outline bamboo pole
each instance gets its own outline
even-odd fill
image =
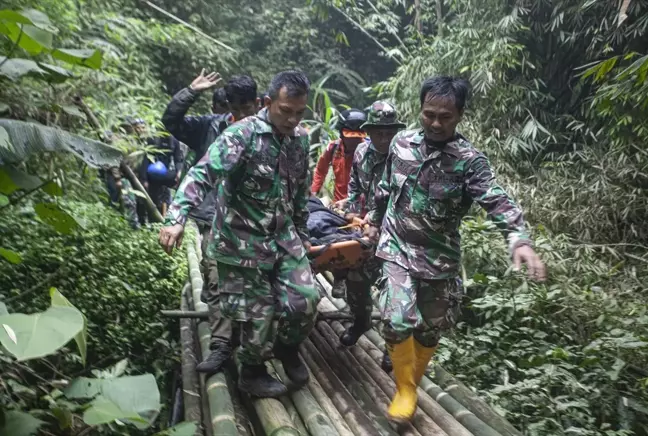
[[[238,432],[233,407],[224,373],[220,372],[205,378],[205,389],[208,400],[210,412],[210,422],[214,436],[237,436]],[[210,344],[211,332],[208,322],[203,322],[198,325],[198,332],[203,356],[207,356],[210,352]]]
[[[438,384],[456,400],[477,416],[481,420],[497,431],[503,436],[522,436],[522,433],[518,430],[503,417],[495,412],[490,406],[467,387],[438,365],[434,365],[434,369],[430,374]]]
[[[391,401],[390,397],[383,391],[369,374],[365,365],[360,362],[350,350],[341,348],[337,335],[326,322],[318,323],[319,331],[330,347],[337,350],[339,357],[347,368],[354,373],[354,377],[356,377],[367,391],[382,413],[386,414]],[[445,432],[437,433],[426,431],[419,432],[417,427],[410,424],[400,430],[402,435],[408,435],[412,436],[423,435],[432,435],[445,436]]]
[[[314,329],[311,333],[310,338],[311,340],[330,367],[349,390],[364,412],[372,421],[377,430],[377,434],[388,436],[396,436],[395,430],[391,427],[385,416],[385,410],[381,410],[374,402],[374,399],[370,393],[362,384],[356,370],[341,350],[332,349],[318,330]],[[411,428],[408,428],[408,434],[412,436]]]
[[[254,434],[251,429],[252,425],[250,421],[250,418],[242,402],[237,385],[236,369],[230,360],[223,369],[233,407],[239,436],[251,436]]]
[[[319,383],[352,430],[355,436],[375,436],[377,431],[372,422],[365,414],[355,401],[347,389],[333,373],[333,372],[310,340],[306,339],[301,345],[301,350],[302,356],[305,362],[310,368],[312,373],[317,379]]]
[[[184,407],[184,421],[201,423],[201,408],[199,378],[195,368],[197,360],[196,355],[193,324],[195,323],[190,319],[180,319],[180,340],[182,348],[181,354],[182,382],[182,388]],[[191,286],[188,282],[182,290],[181,299],[181,309],[188,309],[188,304],[186,294],[191,290]],[[202,427],[198,425],[194,434],[198,436],[202,434]]]
[[[307,366],[309,374],[309,381],[307,385],[309,390],[326,415],[330,419],[340,436],[355,436],[340,413],[317,380],[309,367]]]
[[[307,430],[307,434],[314,436],[337,436],[339,434],[331,420],[324,412],[316,400],[311,393],[307,386],[296,391],[291,392],[290,396]],[[280,379],[287,383],[288,379],[280,360],[274,359],[272,364]]]
[[[422,377],[420,387],[427,393],[454,417],[458,421],[471,432],[480,436],[502,436],[498,432],[475,416],[472,412],[467,409],[450,395],[442,390],[439,386],[434,383],[427,377]]]

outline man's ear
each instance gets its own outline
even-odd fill
[[[264,99],[263,103],[264,107],[269,107],[270,104],[272,100],[271,99],[269,96],[265,96]]]

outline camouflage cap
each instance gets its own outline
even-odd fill
[[[380,100],[373,103],[369,108],[367,122],[362,125],[362,129],[369,127],[381,127],[404,128],[407,126],[403,123],[397,121],[397,115],[395,107],[391,104],[385,101]]]

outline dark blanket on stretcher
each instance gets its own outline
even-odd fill
[[[326,245],[333,243],[351,240],[358,240],[363,236],[359,230],[349,229],[338,229],[349,224],[343,217],[324,206],[320,199],[311,195],[307,206],[310,214],[307,223],[310,236],[310,241],[313,246]]]

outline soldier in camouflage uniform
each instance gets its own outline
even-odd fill
[[[345,217],[350,223],[355,218],[363,218],[367,209],[373,208],[375,190],[382,176],[390,143],[399,130],[405,128],[405,124],[398,122],[395,107],[389,103],[384,101],[377,101],[369,108],[367,121],[360,127],[368,133],[369,138],[364,140],[357,148],[354,155],[348,189],[348,199],[345,206],[347,212]],[[378,259],[372,256],[359,268],[350,270],[347,276],[346,289],[347,301],[354,315],[354,324],[343,333],[340,338],[341,343],[347,346],[355,344],[361,335],[371,327],[371,319],[372,305],[371,288],[376,282],[380,276],[380,263]],[[382,364],[383,370],[391,371],[391,363],[389,359],[389,355],[385,352]]]
[[[308,79],[301,72],[287,71],[277,75],[272,81],[265,107],[255,116],[246,118],[226,129],[209,148],[207,154],[189,172],[177,192],[160,235],[160,243],[169,253],[181,240],[184,224],[190,211],[199,205],[210,190],[217,190],[216,210],[207,255],[217,261],[221,310],[224,316],[241,324],[240,347],[237,352],[241,367],[239,389],[257,397],[276,397],[287,393],[287,387],[268,374],[264,362],[274,356],[281,360],[288,376],[296,387],[303,386],[308,380],[308,372],[298,355],[298,346],[307,337],[315,322],[319,297],[306,253],[309,247],[307,226],[309,189],[308,136],[299,125],[306,108],[309,85]],[[276,327],[272,324],[275,313],[280,316]]]
[[[179,140],[185,143],[191,152],[187,156],[185,168],[195,165],[205,154],[209,147],[224,130],[237,119],[241,119],[257,113],[257,84],[250,76],[235,76],[229,79],[224,89],[214,91],[212,101],[212,114],[200,116],[186,116],[190,107],[197,99],[201,93],[217,85],[220,81],[220,75],[214,72],[205,75],[204,68],[198,77],[186,88],[176,93],[163,115],[162,120],[167,129]],[[218,285],[218,271],[217,262],[208,256],[206,251],[208,246],[216,205],[217,191],[213,190],[205,198],[201,205],[191,211],[189,217],[195,221],[202,236],[201,248],[203,253],[201,265],[205,284],[200,299],[208,305],[211,328],[210,353],[196,368],[198,372],[212,374],[220,371],[223,365],[231,355],[233,328],[231,321],[221,315]],[[227,107],[229,113],[224,113],[223,106]]]
[[[378,225],[382,227],[376,255],[383,260],[383,275],[386,279],[386,285],[381,292],[380,303],[385,338],[393,361],[397,392],[388,411],[389,417],[397,423],[409,422],[415,411],[417,401],[416,388],[437,346],[441,333],[454,325],[458,317],[463,290],[458,274],[460,259],[460,244],[459,225],[474,201],[484,208],[506,237],[516,268],[526,262],[531,277],[544,280],[544,266],[532,248],[525,227],[521,211],[510,196],[497,184],[488,160],[465,138],[454,131],[462,115],[469,88],[467,81],[448,77],[435,77],[424,82],[421,92],[421,129],[401,132],[394,138],[388,155],[384,173],[375,194],[375,203],[367,215],[368,235],[375,237]]]

